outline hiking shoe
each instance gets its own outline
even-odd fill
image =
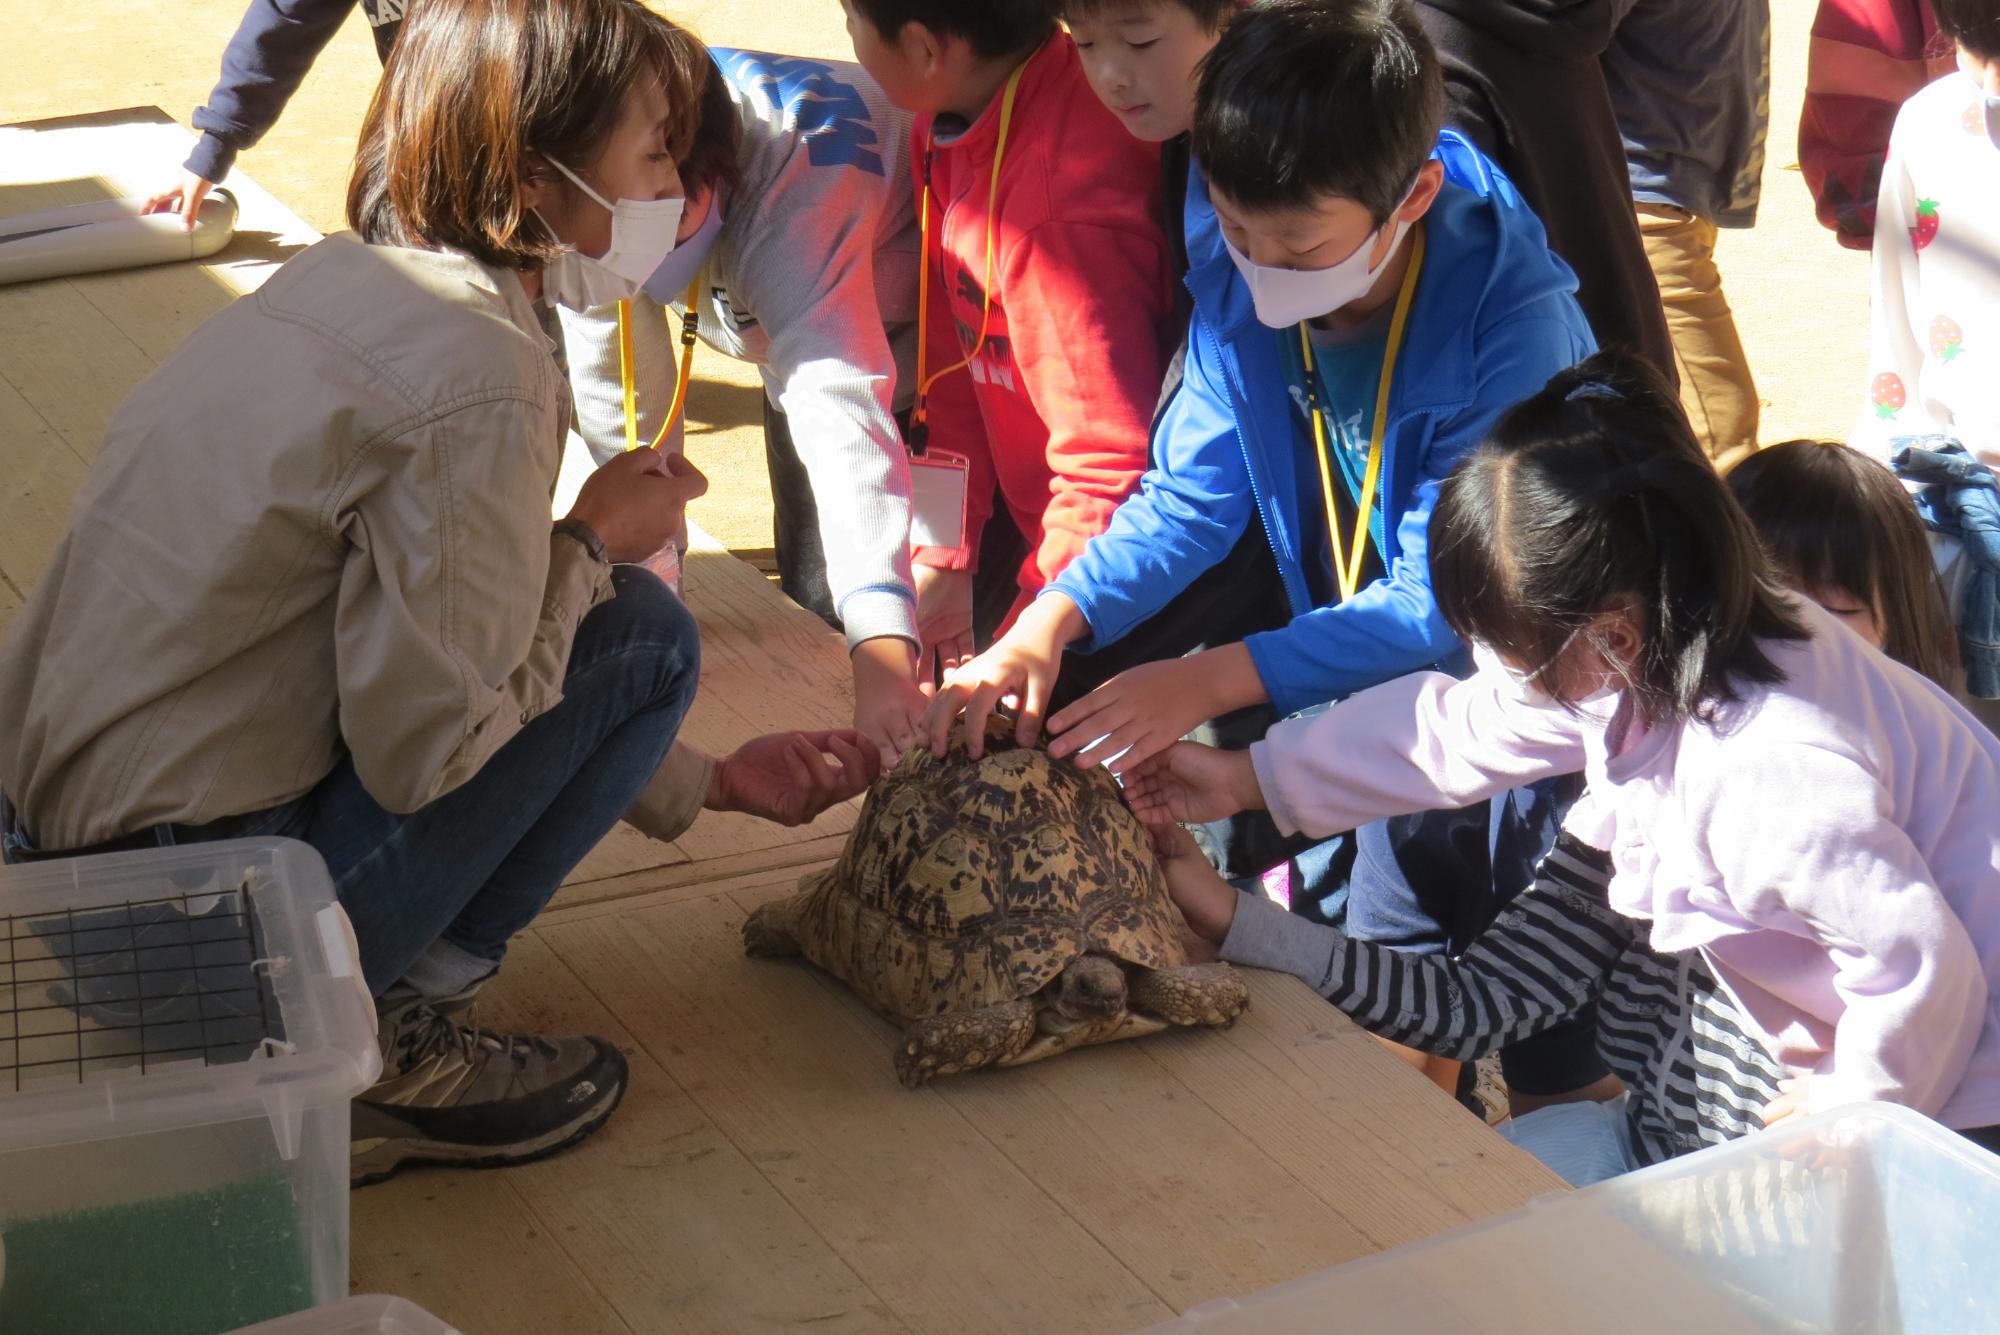
[[[584,1139],[606,1123],[627,1086],[627,1061],[611,1044],[594,1037],[549,1038],[502,1034],[459,1023],[458,1016],[469,1007],[475,988],[449,998],[424,998],[398,989],[377,1001],[384,1076],[352,1104],[351,1183],[356,1187],[383,1180],[410,1162],[483,1168],[519,1164],[554,1154]]]

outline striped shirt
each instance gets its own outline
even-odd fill
[[[1466,1061],[1532,1036],[1596,1001],[1599,1050],[1630,1092],[1626,1107],[1636,1154],[1648,1164],[1760,1130],[1760,1110],[1778,1095],[1777,1080],[1792,1074],[1745,1032],[1733,1004],[1696,951],[1667,956],[1649,948],[1645,923],[1618,914],[1608,902],[1609,859],[1565,834],[1538,870],[1537,879],[1458,957],[1413,954],[1350,938],[1255,896],[1243,895],[1221,955],[1230,962],[1294,973],[1371,1033],[1437,1055]]]

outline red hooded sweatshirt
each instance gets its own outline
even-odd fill
[[[1159,215],[1162,180],[1158,147],[1133,138],[1091,92],[1071,37],[1058,32],[1028,60],[1018,88],[993,202],[992,294],[984,344],[970,366],[940,378],[929,396],[930,447],[967,455],[971,465],[966,545],[957,550],[918,548],[919,564],[972,569],[995,485],[1031,551],[1020,570],[1021,608],[1101,531],[1148,465],[1150,427],[1172,345],[1173,277]],[[926,115],[914,127],[913,163],[930,162],[931,216],[928,370],[931,375],[964,359],[978,343],[987,260],[988,211],[1003,99],[1000,95],[956,138]]]

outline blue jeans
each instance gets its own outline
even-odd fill
[[[657,578],[633,566],[613,570],[614,598],[586,614],[574,639],[561,703],[530,722],[463,785],[410,815],[389,813],[370,797],[345,759],[307,795],[285,805],[202,827],[201,838],[290,837],[311,844],[327,862],[340,901],[353,924],[367,984],[378,997],[440,940],[497,967],[511,938],[531,924],[570,873],[626,812],[661,764],[696,693],[699,671],[698,631],[693,616]]]

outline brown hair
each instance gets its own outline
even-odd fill
[[[1844,593],[1873,610],[1883,634],[1884,653],[1950,689],[1958,666],[1956,638],[1923,524],[1906,489],[1881,463],[1836,443],[1795,439],[1746,458],[1729,472],[1726,479],[1782,577],[1794,588]]]
[[[741,182],[739,150],[740,122],[728,85],[720,69],[710,60],[699,100],[698,125],[685,154],[680,160],[679,171],[683,185],[691,198],[703,190],[736,188]]]
[[[1208,32],[1219,33],[1239,9],[1238,0],[1061,0],[1057,7],[1059,17],[1066,21],[1085,21],[1108,13],[1121,17],[1147,8],[1172,6],[1188,11]]]
[[[558,243],[539,222],[529,226],[521,196],[529,149],[581,171],[596,160],[624,111],[628,92],[645,79],[657,79],[671,108],[666,147],[676,158],[685,156],[696,135],[702,91],[714,68],[697,38],[633,0],[427,0],[412,5],[365,119],[348,195],[348,223],[367,242],[460,251],[498,269],[533,270],[557,254]]]

